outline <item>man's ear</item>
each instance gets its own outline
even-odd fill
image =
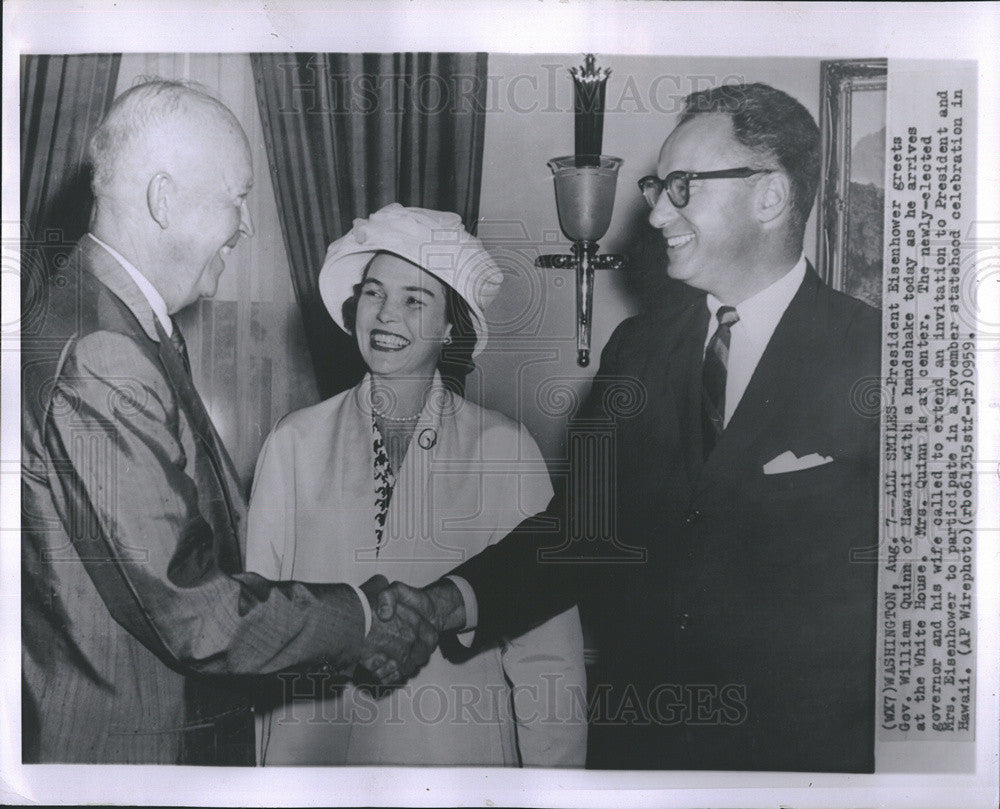
[[[170,197],[174,187],[173,181],[166,172],[158,172],[151,179],[147,187],[147,204],[150,215],[162,229],[167,229],[169,222]]]
[[[779,218],[789,207],[791,203],[791,189],[789,179],[785,173],[780,171],[775,171],[764,176],[759,184],[756,205],[756,212],[758,220],[762,223],[770,223]]]

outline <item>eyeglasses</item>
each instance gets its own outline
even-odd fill
[[[763,173],[772,173],[773,169],[754,169],[747,167],[701,172],[676,171],[669,173],[664,179],[654,175],[647,175],[638,181],[639,188],[651,208],[655,207],[664,189],[674,207],[679,209],[688,205],[690,194],[690,181],[704,179],[744,178]]]

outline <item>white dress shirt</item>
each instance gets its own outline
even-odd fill
[[[724,426],[728,424],[745,391],[754,372],[781,318],[804,279],[806,268],[806,260],[804,254],[790,271],[779,279],[735,307],[740,320],[731,327],[731,337],[728,355],[725,401]],[[715,314],[724,303],[709,293],[705,300],[710,313],[710,319],[704,343],[706,349],[718,325]]]

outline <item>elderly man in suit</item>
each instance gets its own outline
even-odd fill
[[[245,506],[233,467],[191,379],[183,341],[171,314],[214,292],[228,252],[253,230],[245,201],[254,181],[247,137],[233,114],[214,98],[178,82],[154,81],[134,87],[115,100],[92,145],[96,206],[91,227],[64,268],[46,282],[44,322],[22,341],[23,394],[22,565],[24,761],[40,762],[253,764],[253,721],[245,690],[233,675],[261,675],[294,667],[349,673],[360,662],[405,674],[424,662],[437,641],[433,629],[413,612],[373,622],[370,600],[385,581],[372,580],[362,587],[274,582],[243,572],[240,533]]]
[[[876,310],[823,284],[803,255],[803,233],[819,180],[819,132],[808,110],[784,93],[760,83],[694,92],[659,154],[658,173],[639,183],[668,254],[667,273],[682,284],[661,310],[624,321],[610,339],[576,429],[598,429],[615,435],[614,467],[590,470],[591,457],[571,458],[580,479],[612,480],[614,542],[574,542],[554,556],[540,553],[576,535],[579,484],[552,502],[549,515],[560,521],[528,520],[509,536],[421,592],[396,583],[379,602],[383,616],[403,602],[426,612],[440,630],[476,627],[476,644],[493,643],[579,600],[595,629],[601,656],[592,687],[589,766],[636,768],[873,771],[876,568],[867,554],[877,543],[878,411],[864,400],[880,373],[880,317]],[[635,408],[609,407],[623,378],[642,391]]]

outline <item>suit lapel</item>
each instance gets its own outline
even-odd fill
[[[157,344],[159,359],[181,405],[191,421],[196,439],[201,449],[197,459],[195,472],[201,495],[211,512],[216,544],[217,559],[225,572],[236,572],[242,569],[240,527],[246,509],[236,472],[180,356],[146,298],[128,273],[114,257],[89,236],[79,242],[84,266],[128,308],[146,335]]]
[[[813,336],[812,321],[819,281],[811,267],[779,322],[728,425],[720,437],[715,449],[703,466],[698,489],[706,487],[721,470],[730,475],[733,468],[745,462],[753,445],[778,417],[791,411],[802,381],[806,379]]]
[[[79,243],[83,267],[113,293],[131,312],[147,336],[154,341],[159,339],[157,328],[158,320],[148,301],[127,271],[120,263],[88,234]]]
[[[215,429],[180,355],[158,321],[156,321],[160,359],[182,406],[190,418],[196,439],[201,449],[195,460],[195,473],[201,497],[211,515],[216,555],[222,570],[228,573],[242,572],[241,533],[239,529],[244,509],[237,479],[228,455]]]
[[[645,455],[653,464],[662,464],[665,458],[676,457],[678,447],[682,453],[689,486],[695,484],[701,465],[700,433],[692,419],[698,416],[700,401],[693,398],[700,393],[700,384],[696,391],[692,391],[692,378],[700,379],[701,347],[708,321],[708,313],[703,296],[697,296],[671,318],[658,321],[651,330],[650,339],[660,346],[656,351],[645,345],[633,347],[644,362],[637,374],[648,391],[648,400],[640,428],[640,440],[649,443]]]
[[[685,464],[689,485],[693,490],[700,478],[704,462],[703,458],[701,424],[702,394],[702,369],[705,341],[709,327],[710,313],[702,298],[683,356],[685,382],[678,381],[678,390],[685,394],[680,415]]]
[[[225,493],[234,517],[238,520],[242,512],[242,498],[236,472],[186,368],[183,361],[145,297],[130,275],[112,255],[88,235],[79,242],[83,266],[127,307],[148,337],[158,344],[159,357],[168,378],[190,417],[196,433],[206,450],[211,452],[219,484]]]

